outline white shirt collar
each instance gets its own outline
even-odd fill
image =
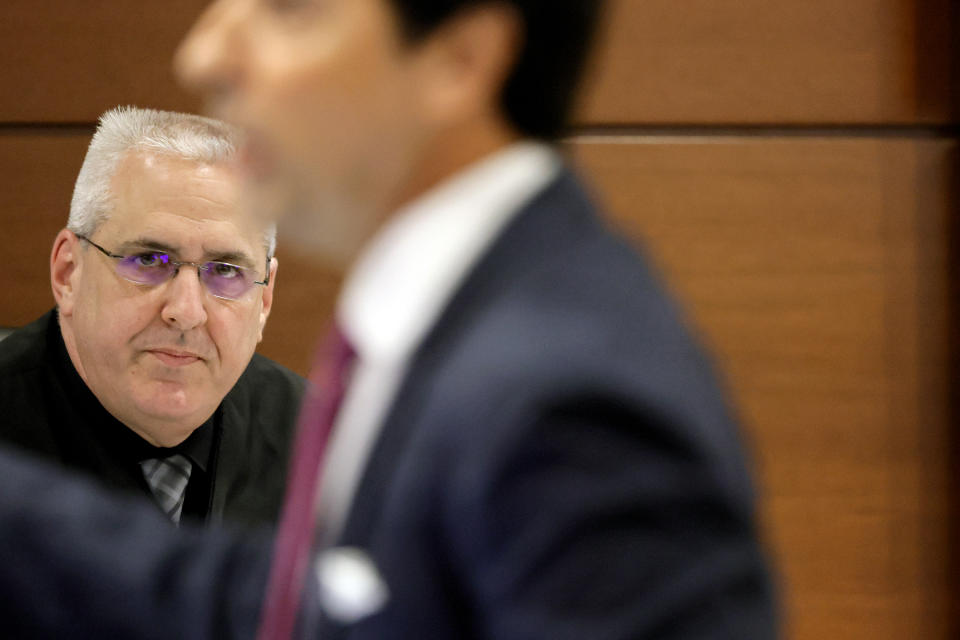
[[[480,257],[507,222],[558,173],[561,163],[558,153],[546,144],[521,141],[484,159],[442,183],[394,214],[368,245],[347,277],[337,310],[340,325],[352,342],[362,360],[369,362],[403,360],[409,357],[434,323],[470,268]]]

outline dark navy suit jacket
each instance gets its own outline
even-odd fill
[[[415,357],[362,478],[340,544],[361,547],[376,561],[392,595],[383,611],[349,628],[323,621],[317,638],[554,640],[664,638],[758,639],[775,637],[771,588],[754,526],[753,495],[736,430],[709,366],[648,268],[632,249],[602,224],[574,176],[565,172],[516,217],[467,279]],[[220,532],[175,534],[154,515],[132,507],[119,513],[110,501],[21,462],[2,457],[7,484],[0,489],[0,552],[7,556],[0,580],[0,609],[16,630],[41,622],[52,637],[72,629],[75,637],[250,637],[266,570],[265,549]],[[175,632],[157,633],[167,623]]]
[[[393,597],[383,612],[349,629],[326,629],[320,637],[360,639],[481,638],[504,639],[766,638],[774,636],[771,593],[753,522],[753,495],[736,429],[709,366],[652,273],[632,248],[605,227],[576,179],[566,172],[519,214],[469,276],[417,354],[367,468],[340,544],[366,548],[385,576]]]

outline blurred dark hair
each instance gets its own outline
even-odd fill
[[[414,42],[428,35],[436,28],[460,11],[488,4],[501,4],[514,7],[521,15],[525,24],[523,45],[513,71],[507,79],[502,96],[502,107],[510,122],[524,134],[551,141],[564,133],[598,20],[605,0],[388,0],[399,17],[405,36]]]

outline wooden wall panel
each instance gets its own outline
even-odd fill
[[[319,267],[308,259],[285,251],[282,245],[278,249],[277,256],[280,264],[275,289],[274,306],[258,352],[283,363],[303,375],[307,375],[319,340],[323,337],[333,312],[336,298],[342,279],[342,272]]]
[[[949,335],[950,222],[953,211],[949,176],[958,144],[953,141],[843,139],[637,140],[613,142],[603,137],[577,144],[577,156],[608,197],[620,226],[647,246],[681,296],[727,374],[757,456],[765,526],[782,574],[790,638],[898,639],[955,637],[952,591],[953,557]]]
[[[177,110],[196,110],[198,102],[180,90],[174,81],[171,64],[172,55],[181,38],[208,0],[138,0],[134,2],[119,2],[115,0],[4,0],[0,9],[0,84],[0,122],[93,122],[104,111],[116,105],[127,104]]]
[[[722,123],[745,124],[780,123],[900,123],[957,121],[958,93],[950,49],[957,35],[951,32],[951,11],[958,11],[953,0],[811,0],[804,2],[771,2],[767,0],[621,0],[612,4],[608,34],[599,57],[599,75],[587,100],[583,120],[590,123]]]
[[[609,26],[599,58],[600,73],[585,103],[581,119],[584,124],[797,123],[937,123],[958,120],[956,68],[951,77],[951,0],[811,0],[807,2],[771,2],[767,0],[613,0]],[[0,68],[4,69],[0,99],[0,122],[62,121],[87,123],[112,105],[130,103],[161,108],[193,109],[198,103],[177,88],[170,71],[170,57],[177,43],[207,0],[145,0],[129,4],[110,0],[5,0],[0,11]]]
[[[16,132],[0,131],[0,226],[3,230],[4,242],[0,262],[0,326],[22,326],[54,306],[50,285],[48,267],[54,236],[66,224],[74,181],[82,163],[90,137],[88,133],[69,133],[49,131]]]

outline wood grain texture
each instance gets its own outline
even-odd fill
[[[4,0],[0,15],[0,67],[3,71],[0,95],[0,122],[93,122],[104,110],[123,104],[177,110],[195,110],[199,103],[176,86],[171,67],[172,55],[181,38],[206,4],[208,0],[139,0],[135,2],[118,2],[114,0],[86,0],[79,2],[56,0]]]
[[[49,277],[49,259],[55,234],[66,225],[73,186],[91,136],[83,133],[48,132],[0,132],[0,226],[3,230],[4,244],[0,260],[0,326],[23,326],[54,306]]]
[[[583,124],[734,124],[939,123],[960,121],[958,75],[950,47],[957,47],[956,9],[950,0],[811,0],[807,2],[770,2],[766,0],[612,0],[606,32],[597,57],[599,74],[590,84],[579,121]],[[0,122],[91,122],[106,109],[121,103],[184,110],[196,109],[198,102],[178,88],[171,74],[171,56],[178,42],[208,1],[204,0],[145,0],[131,4],[108,0],[5,0],[0,15],[0,68],[4,69],[0,99]]]
[[[771,2],[767,0],[621,0],[612,2],[607,33],[598,56],[598,75],[593,81],[582,112],[583,123],[727,124],[924,123],[955,122],[960,119],[958,81],[954,59],[957,38],[955,2],[948,0],[812,0],[805,2]]]
[[[578,143],[575,154],[609,198],[617,223],[648,248],[680,295],[727,375],[757,457],[765,526],[782,574],[790,639],[955,638],[952,466],[950,354],[950,220],[954,210],[950,172],[956,161],[956,141],[798,139],[722,141],[674,139],[612,143],[607,139]]]

